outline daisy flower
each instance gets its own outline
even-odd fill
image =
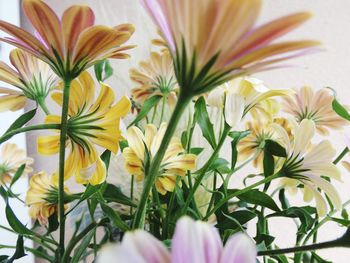
[[[337,211],[342,208],[342,203],[339,195],[335,187],[320,176],[326,176],[340,181],[340,171],[332,162],[336,152],[329,141],[324,140],[314,146],[310,143],[315,134],[316,128],[314,121],[307,119],[303,119],[300,124],[291,121],[293,138],[291,143],[287,131],[277,124],[270,125],[275,131],[278,137],[278,141],[285,147],[287,153],[287,157],[283,164],[280,172],[283,177],[282,184],[289,190],[293,192],[297,191],[297,186],[301,185],[304,195],[304,201],[309,202],[315,198],[317,211],[320,217],[326,215],[327,211],[327,202],[320,192],[322,191],[328,196]]]
[[[19,148],[16,144],[10,143],[6,143],[1,147],[0,164],[0,186],[3,184],[10,183],[13,176],[21,165],[25,164],[25,168],[22,175],[25,175],[33,171],[30,166],[33,162],[33,158],[28,158],[24,150]]]
[[[246,235],[242,233],[238,233],[231,236],[224,246],[223,245],[218,232],[214,227],[203,222],[193,220],[188,217],[183,217],[177,222],[175,232],[171,244],[171,251],[168,250],[163,243],[144,230],[138,230],[126,233],[121,243],[113,245],[108,245],[102,249],[97,259],[97,263],[113,263],[117,257],[120,263],[134,262],[153,263],[247,263],[255,263],[257,254],[256,247],[250,238]]]
[[[94,25],[95,16],[92,10],[87,6],[74,5],[65,10],[61,20],[55,13],[43,0],[24,0],[22,3],[23,10],[28,19],[31,23],[35,30],[35,34],[33,35],[26,31],[5,21],[0,21],[0,29],[12,37],[1,38],[0,40],[18,47],[28,52],[49,64],[56,74],[62,78],[68,78],[73,79],[79,75],[82,71],[101,60],[108,58],[116,58],[120,59],[128,57],[124,51],[134,46],[123,46],[133,33],[134,29],[132,25],[128,24],[124,24],[113,27]]]
[[[19,49],[15,49],[10,52],[10,59],[11,63],[15,69],[0,61],[0,80],[18,88],[20,90],[15,90],[4,88],[0,88],[0,94],[6,94],[0,97],[0,111],[9,110],[15,111],[23,108],[27,98],[35,101],[48,113],[45,103],[45,99],[49,93],[57,84],[59,80],[57,76],[46,63],[38,59],[27,52]]]
[[[132,127],[127,130],[127,139],[129,146],[123,149],[123,155],[125,159],[126,170],[131,174],[135,175],[138,181],[143,180],[146,168],[152,161],[158,150],[166,129],[167,125],[163,122],[158,130],[153,124],[147,124],[144,133],[137,127]],[[180,139],[176,137],[173,137],[170,142],[169,146],[166,150],[165,155],[161,163],[159,173],[155,182],[155,185],[159,193],[164,195],[168,191],[172,192],[176,185],[176,176],[185,176],[187,171],[195,169],[196,165],[196,155],[192,154],[186,154],[182,146]]]
[[[297,13],[280,18],[258,27],[253,27],[261,8],[261,0],[249,0],[243,1],[235,0],[211,1],[195,0],[191,1],[183,0],[141,0],[144,6],[160,30],[174,59],[175,73],[180,87],[190,94],[195,95],[208,91],[232,78],[245,74],[270,69],[273,64],[304,53],[317,45],[317,41],[295,41],[271,43],[276,39],[291,31],[309,19],[310,14],[306,12]],[[291,55],[291,51],[300,53]]]
[[[29,182],[29,188],[27,192],[25,202],[29,207],[29,214],[32,219],[38,220],[41,225],[46,225],[50,216],[57,212],[58,196],[58,183],[54,176],[48,176],[45,172],[41,172],[32,176]],[[68,189],[65,185],[65,192],[68,193]],[[65,209],[68,207],[65,205]]]
[[[115,96],[112,88],[101,82],[101,87],[98,97],[94,99],[95,86],[92,78],[89,73],[85,71],[76,79],[72,83],[70,91],[70,97],[68,115],[68,138],[66,147],[70,149],[70,153],[65,162],[65,175],[66,179],[74,175],[78,183],[84,184],[89,183],[94,185],[102,183],[105,179],[106,175],[106,169],[104,164],[99,155],[97,146],[107,149],[115,153],[118,151],[118,143],[122,138],[119,128],[120,119],[128,113],[131,105],[129,99],[124,95],[118,102],[114,104]],[[45,155],[57,154],[59,150],[59,134],[56,135],[44,136],[38,138],[38,152]],[[56,115],[47,115],[45,123],[60,123],[61,116]],[[62,91],[53,93],[52,97],[60,106],[62,103]]]
[[[284,102],[282,107],[285,112],[292,115],[299,123],[304,119],[310,119],[315,122],[317,131],[323,135],[329,135],[329,129],[340,129],[347,124],[346,120],[337,115],[334,111],[332,107],[333,96],[325,89],[321,89],[315,92],[313,90],[311,87],[305,86],[300,89],[296,92],[294,96],[284,98]]]

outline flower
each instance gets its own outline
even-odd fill
[[[33,158],[28,158],[24,150],[19,148],[16,144],[11,143],[7,143],[2,146],[1,150],[0,161],[0,185],[11,182],[12,177],[21,166],[25,163],[25,167],[22,175],[28,174],[28,173],[32,172],[32,168],[30,166],[33,162]]]
[[[187,217],[183,217],[177,222],[175,232],[172,240],[171,253],[160,241],[144,230],[138,230],[126,233],[121,243],[107,246],[101,250],[97,260],[98,263],[108,263],[115,262],[116,257],[120,263],[133,262],[156,263],[251,263],[255,263],[257,253],[255,245],[249,237],[242,233],[238,233],[229,238],[224,248],[218,232],[213,226],[200,221],[195,221]]]
[[[209,106],[219,109],[224,109],[224,114],[226,122],[232,127],[235,127],[238,122],[250,111],[261,119],[263,117],[267,119],[271,119],[271,115],[277,111],[276,106],[277,103],[270,98],[272,97],[290,95],[290,90],[272,90],[266,87],[262,81],[251,77],[246,77],[244,78],[237,78],[220,86],[209,93],[207,100]]]
[[[39,221],[41,225],[46,225],[50,216],[57,212],[58,196],[58,183],[54,176],[48,176],[45,172],[41,172],[32,176],[29,182],[29,188],[27,192],[25,203],[29,206],[29,213],[30,217]],[[64,192],[68,193],[68,188],[65,186]],[[65,209],[69,206],[65,205]]]
[[[10,52],[10,61],[16,70],[13,69],[6,64],[0,61],[0,80],[3,81],[20,89],[22,91],[16,91],[4,88],[0,89],[0,93],[7,94],[9,95],[0,97],[0,110],[17,110],[23,108],[25,104],[25,97],[35,101],[44,107],[43,103],[48,94],[58,83],[58,78],[48,65],[30,54],[19,49],[15,49]]]
[[[150,97],[156,95],[164,96],[168,99],[168,103],[174,105],[176,101],[176,91],[175,93],[176,82],[174,76],[172,59],[170,54],[167,50],[160,53],[152,52],[149,60],[140,62],[139,69],[130,69],[130,79],[139,85],[131,90],[132,98],[138,103],[142,104]]]
[[[298,13],[283,17],[256,28],[253,27],[260,10],[261,0],[253,0],[241,1],[235,0],[211,1],[195,0],[191,1],[183,0],[141,0],[143,5],[159,28],[174,59],[175,71],[180,87],[193,95],[205,92],[234,77],[245,74],[270,69],[271,65],[304,53],[317,45],[317,41],[293,41],[270,44],[276,39],[289,32],[309,19],[310,14],[306,12]],[[292,55],[286,53],[299,51],[299,53]]]
[[[340,181],[340,170],[331,162],[336,153],[330,142],[325,140],[315,145],[311,145],[311,140],[315,134],[315,124],[313,120],[305,119],[299,124],[291,120],[293,137],[292,144],[286,131],[280,126],[276,124],[270,124],[277,134],[278,140],[285,148],[287,153],[287,157],[283,164],[280,174],[285,177],[281,183],[292,191],[297,192],[297,185],[303,185],[304,199],[307,203],[314,198],[316,202],[316,206],[319,216],[324,216],[327,211],[327,204],[325,198],[321,195],[320,190],[325,192],[337,210],[341,209],[342,205],[339,195],[333,185],[320,176],[326,176]]]
[[[332,107],[333,96],[325,89],[321,89],[316,92],[313,91],[311,87],[305,86],[298,90],[293,97],[288,97],[284,98],[283,109],[285,112],[290,114],[295,117],[295,118],[299,123],[304,119],[310,119],[314,121],[318,132],[323,135],[328,135],[329,133],[328,129],[340,129],[348,123],[343,119],[335,113]]]
[[[106,168],[98,153],[96,146],[97,145],[116,153],[118,150],[118,143],[122,138],[119,128],[120,118],[124,117],[130,110],[130,101],[125,95],[114,105],[115,96],[113,90],[107,85],[101,82],[101,88],[98,98],[94,100],[95,85],[92,78],[86,70],[76,79],[72,83],[70,91],[70,97],[68,115],[68,136],[67,147],[70,148],[70,153],[65,162],[65,175],[67,179],[74,174],[77,182],[83,184],[89,183],[93,185],[100,184],[105,180],[106,174]],[[52,135],[50,136],[43,136],[38,138],[38,150],[40,154],[49,155],[57,153],[59,149],[59,135]],[[45,123],[60,123],[60,116],[54,115],[47,115]],[[52,97],[60,106],[62,103],[62,91],[53,93]]]
[[[137,127],[132,127],[127,130],[127,139],[129,146],[123,149],[123,155],[125,159],[126,170],[131,174],[136,176],[136,180],[141,181],[144,177],[146,168],[152,160],[158,151],[166,129],[167,125],[163,122],[158,130],[153,124],[147,124],[144,133]],[[187,170],[193,170],[196,166],[196,155],[192,154],[186,154],[179,138],[173,137],[170,142],[160,166],[160,170],[155,183],[158,192],[164,195],[168,191],[172,192],[176,185],[176,180],[177,176],[184,176]]]
[[[85,6],[74,5],[65,10],[60,20],[54,12],[44,1],[38,0],[23,0],[23,10],[36,31],[35,36],[18,27],[4,21],[0,21],[0,30],[4,31],[9,34],[13,38],[5,37],[0,40],[11,44],[27,51],[50,65],[53,70],[62,78],[68,78],[73,79],[77,76],[84,70],[97,62],[106,58],[117,58],[119,59],[128,57],[124,51],[134,46],[122,46],[130,37],[134,31],[133,25],[128,24],[124,24],[114,27],[110,27],[94,25],[94,13],[89,7]]]

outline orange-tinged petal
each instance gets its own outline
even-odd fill
[[[17,39],[16,41],[6,38],[1,38],[1,41],[7,42],[26,49],[34,54],[38,55],[38,53],[48,53],[47,50],[43,44],[36,38],[32,35],[26,31],[5,21],[0,21],[0,30],[1,30],[16,38]]]
[[[26,15],[34,27],[38,32],[48,46],[52,49],[57,51],[63,59],[63,47],[62,43],[63,37],[61,24],[59,19],[55,13],[47,4],[40,0],[23,0],[23,9]]]
[[[272,21],[266,24],[261,26],[255,30],[247,37],[235,48],[233,52],[228,58],[230,60],[234,57],[245,52],[254,48],[260,47],[271,42],[272,41],[291,31],[306,21],[311,17],[311,14],[307,12],[302,12],[290,15]]]
[[[100,92],[98,97],[94,103],[95,104],[91,107],[90,112],[93,112],[97,110],[102,112],[107,109],[110,108],[111,105],[114,101],[115,97],[114,92],[110,86],[104,83],[101,83],[101,87]]]
[[[87,60],[90,61],[100,56],[102,56],[111,49],[119,46],[125,42],[130,38],[131,34],[126,31],[118,31],[112,28],[104,26],[98,25],[100,26],[94,26],[87,29],[79,36],[73,55],[73,64],[83,60]]]
[[[131,34],[133,34],[135,31],[135,27],[131,24],[127,23],[125,24],[121,24],[114,27],[114,29],[118,31],[122,31],[129,32]]]
[[[42,136],[38,137],[38,152],[43,155],[50,155],[58,153],[59,149],[59,135],[53,135],[51,136]]]
[[[10,67],[5,63],[1,61],[0,62],[0,81],[3,81],[9,84],[13,85],[17,87],[21,87],[22,85],[22,81],[21,83],[20,78],[17,72]]]
[[[270,45],[256,50],[244,56],[233,62],[230,66],[230,68],[234,69],[242,67],[251,63],[262,61],[264,59],[273,56],[289,52],[295,51],[312,47],[317,46],[321,43],[317,41],[308,40],[310,41],[298,41],[284,42]]]
[[[69,8],[63,13],[62,20],[62,26],[65,43],[66,51],[72,54],[75,45],[77,41],[80,34],[87,28],[93,26],[95,18],[93,12],[90,7],[86,6],[82,6],[74,5]]]

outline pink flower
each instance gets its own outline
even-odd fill
[[[112,263],[117,259],[119,263],[210,263],[255,263],[257,254],[255,245],[247,235],[240,233],[234,235],[229,239],[224,247],[217,230],[212,226],[200,221],[194,221],[188,217],[184,217],[177,222],[174,236],[172,242],[172,248],[170,252],[162,242],[158,240],[146,231],[140,230],[126,233],[122,242],[115,245],[110,245],[104,248],[98,258],[97,263]]]
[[[160,30],[174,59],[175,71],[180,87],[191,90],[196,95],[207,91],[232,78],[249,73],[275,68],[274,64],[296,56],[301,55],[314,49],[320,43],[309,40],[272,43],[277,39],[294,29],[308,20],[311,15],[307,12],[295,13],[272,21],[258,27],[254,26],[262,4],[261,0],[177,0],[140,0]]]

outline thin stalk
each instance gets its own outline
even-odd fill
[[[345,147],[341,153],[339,155],[333,162],[334,165],[335,163],[335,165],[339,163],[340,160],[341,162],[341,160],[349,151],[348,147]]]
[[[280,176],[278,172],[277,173],[265,178],[250,186],[243,189],[237,191],[227,196],[219,201],[211,211],[205,216],[203,220],[206,220],[214,213],[223,205],[231,199],[239,195],[249,191],[261,185],[269,182],[279,177]]]
[[[56,129],[60,129],[61,125],[59,124],[40,124],[36,125],[28,126],[12,130],[6,133],[2,136],[0,138],[0,144],[1,144],[6,141],[13,137],[14,135],[19,134],[25,132],[36,130]]]
[[[283,254],[300,252],[317,250],[322,249],[336,247],[346,247],[349,245],[346,245],[342,239],[342,238],[339,239],[313,244],[302,246],[288,248],[282,249],[269,250],[261,251],[258,252],[258,256],[264,256],[279,255]]]
[[[38,98],[37,101],[38,104],[45,113],[47,115],[51,114],[50,113],[50,112],[45,102],[45,98]]]
[[[230,130],[230,126],[225,126],[225,127],[219,142],[216,148],[209,159],[203,167],[201,168],[200,173],[195,179],[195,183],[191,189],[188,196],[187,195],[186,201],[182,209],[182,215],[186,211],[189,205],[193,198],[195,193],[206,173],[209,168],[216,159],[221,149]]]
[[[165,96],[163,96],[162,103],[161,114],[160,118],[159,125],[160,126],[163,120],[165,107],[167,97]]]
[[[170,120],[165,133],[158,151],[153,160],[147,174],[146,173],[144,186],[139,205],[136,211],[133,223],[133,228],[143,228],[147,204],[149,195],[156,178],[158,174],[161,162],[164,156],[166,150],[175,131],[177,125],[187,105],[190,101],[191,97],[181,92],[173,113]]]
[[[64,204],[64,181],[65,159],[65,152],[66,140],[68,128],[68,119],[67,121],[68,116],[69,96],[70,91],[71,79],[64,79],[63,97],[61,117],[61,124],[59,156],[59,184],[58,199],[59,221],[59,261],[60,263],[65,251],[65,225]]]

